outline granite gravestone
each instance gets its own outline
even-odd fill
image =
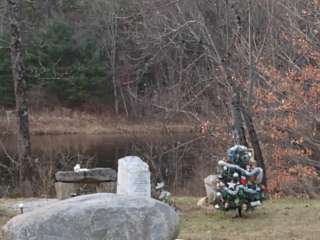
[[[134,156],[128,156],[118,160],[117,187],[117,194],[125,195],[130,196],[134,196],[151,197],[151,192],[150,173],[148,164],[146,163],[138,157]]]

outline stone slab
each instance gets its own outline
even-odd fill
[[[136,156],[128,156],[118,160],[117,193],[118,194],[132,196],[136,196],[151,197],[151,186],[150,173],[148,164],[138,157]]]
[[[115,182],[103,182],[105,183],[101,183],[96,186],[96,192],[101,193],[103,192],[108,193],[116,193],[116,191],[117,183]]]
[[[62,200],[72,197],[72,196],[77,194],[80,188],[80,183],[71,183],[57,182],[55,183],[55,187],[56,195],[57,199]]]
[[[68,171],[60,171],[55,174],[56,181],[61,182],[105,182],[116,181],[117,175],[116,171],[114,169],[108,168],[93,168],[95,169],[90,169],[87,171],[80,172]]]

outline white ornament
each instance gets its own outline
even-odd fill
[[[228,188],[233,189],[235,188],[236,184],[237,183],[229,182],[228,184]]]

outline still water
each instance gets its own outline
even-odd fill
[[[152,176],[162,179],[166,184],[167,189],[175,194],[193,195],[198,196],[204,194],[203,178],[215,171],[216,163],[218,159],[213,153],[212,145],[206,138],[199,136],[191,136],[183,135],[165,136],[120,136],[98,135],[42,135],[32,136],[32,151],[37,163],[37,179],[39,186],[39,194],[44,193],[48,195],[54,194],[53,188],[54,180],[54,172],[61,170],[72,170],[75,163],[80,163],[82,167],[108,167],[117,169],[117,160],[122,157],[130,155],[135,155],[140,157],[148,163],[152,172]],[[6,150],[13,158],[16,156],[16,140],[14,136],[10,136],[2,139]],[[1,183],[2,189],[8,188],[9,185],[13,185],[14,180],[7,170],[1,169]],[[0,162],[8,165],[10,162],[3,149],[0,149]]]

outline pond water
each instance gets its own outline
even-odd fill
[[[109,167],[117,169],[117,160],[122,157],[130,155],[135,155],[140,157],[148,163],[152,172],[152,176],[165,180],[167,189],[175,194],[192,195],[198,196],[204,194],[203,178],[215,171],[216,163],[218,159],[213,153],[212,145],[205,137],[180,134],[181,135],[153,136],[120,136],[98,135],[41,135],[31,136],[33,157],[37,160],[37,167],[36,171],[39,188],[39,194],[53,195],[54,173],[60,170],[72,170],[75,163],[80,163],[82,167]],[[1,179],[0,185],[3,196],[7,190],[8,194],[15,180],[4,168],[0,169]],[[9,136],[2,139],[6,150],[11,156],[16,157],[16,140],[14,136]],[[9,166],[10,162],[3,149],[0,149],[0,162]]]

